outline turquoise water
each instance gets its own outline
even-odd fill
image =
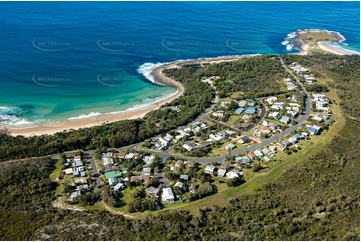
[[[281,44],[290,32],[306,28],[326,29],[339,32],[347,38],[340,46],[359,51],[360,47],[359,19],[360,15],[358,2],[105,2],[0,2],[0,31],[0,122],[9,125],[31,125],[39,120],[59,120],[79,118],[142,107],[174,93],[175,89],[159,85],[146,78],[156,63],[185,59],[259,53],[263,54],[274,53],[284,54],[298,52],[295,48],[288,50]]]

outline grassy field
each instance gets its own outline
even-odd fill
[[[199,208],[217,206],[225,206],[229,200],[246,194],[250,194],[255,192],[263,186],[278,179],[291,167],[301,161],[315,154],[324,147],[341,131],[344,126],[346,121],[341,111],[340,106],[337,105],[340,101],[334,88],[331,88],[327,95],[334,103],[330,108],[333,113],[332,118],[336,121],[328,130],[324,130],[320,136],[311,136],[311,140],[302,140],[298,145],[302,148],[298,152],[291,155],[281,152],[277,152],[276,156],[272,158],[272,162],[267,163],[261,162],[265,169],[256,173],[249,169],[245,169],[244,176],[247,182],[238,187],[229,187],[224,183],[220,183],[218,178],[215,178],[218,189],[218,193],[214,195],[192,202],[188,202],[169,204],[163,209],[159,211],[147,211],[143,213],[133,213],[128,215],[130,215],[136,218],[143,218],[150,214],[158,214],[168,210],[177,209],[185,210],[195,214]],[[318,78],[319,82],[330,86],[331,79],[324,76],[324,78]],[[131,198],[131,194],[130,190],[124,192],[124,201],[129,202]],[[226,144],[212,154],[220,153],[218,154],[223,154],[228,153],[223,149]],[[125,206],[115,210],[128,214],[128,208]],[[245,148],[237,143],[237,149]]]
[[[326,32],[322,31],[318,32],[310,32],[306,34],[303,34],[302,37],[305,40],[309,42],[326,41],[330,41],[337,40],[338,38]]]
[[[62,171],[61,169],[62,163],[63,162],[60,158],[56,163],[56,168],[49,176],[50,180],[53,182],[57,182],[57,180],[59,177]]]
[[[332,117],[336,122],[331,126],[329,130],[325,130],[320,136],[312,136],[310,140],[301,141],[299,145],[302,149],[300,151],[291,155],[282,152],[278,152],[276,156],[271,160],[278,160],[265,164],[268,168],[258,174],[248,170],[245,175],[247,182],[239,187],[232,188],[224,187],[216,194],[194,202],[190,203],[175,204],[166,208],[163,210],[149,213],[159,213],[163,211],[176,208],[186,210],[194,214],[198,211],[199,208],[217,206],[225,206],[229,199],[252,193],[262,186],[276,180],[280,177],[292,166],[298,162],[303,160],[315,154],[324,147],[341,131],[344,126],[346,121],[339,106],[336,103],[339,103],[339,99],[334,88],[330,88],[330,92],[326,95],[332,100],[337,101],[330,108],[333,113]],[[325,78],[321,83],[328,84],[331,80]]]

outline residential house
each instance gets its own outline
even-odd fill
[[[167,133],[166,136],[163,137],[164,140],[170,142],[171,142],[174,137],[171,135]]]
[[[290,123],[290,118],[286,116],[282,116],[279,120],[279,122],[286,124]]]
[[[174,198],[175,198],[171,188],[163,188],[162,191],[162,195],[161,199],[163,203],[172,203],[174,202]]]
[[[70,175],[73,174],[73,169],[72,168],[68,168],[64,170],[64,172],[66,175]]]
[[[279,111],[279,110],[283,108],[283,106],[273,105],[271,106],[271,110]]]
[[[254,154],[258,157],[260,158],[263,157],[262,151],[261,153],[257,148],[255,151],[254,149]]]
[[[235,113],[239,115],[240,114],[244,111],[244,108],[237,108],[235,112]]]
[[[268,155],[273,156],[275,155],[274,152],[272,152],[269,148],[265,147],[262,149],[262,151],[263,153]]]
[[[303,137],[299,134],[297,133],[292,136],[297,140],[303,139],[301,138]]]
[[[115,171],[111,171],[109,172],[105,172],[104,174],[106,179],[113,178],[118,178],[123,176],[123,173]]]
[[[232,179],[238,177],[238,174],[234,172],[231,171],[231,172],[226,173],[226,178],[228,179]]]
[[[145,176],[150,176],[151,174],[151,168],[147,167],[145,167],[144,169],[143,167],[142,174]]]
[[[74,158],[74,161],[72,165],[74,167],[79,167],[84,165],[82,161],[79,159],[75,160]]]
[[[74,178],[74,183],[77,184],[87,184],[87,179],[85,178]]]
[[[211,165],[207,165],[205,168],[205,173],[212,174],[213,174],[213,172],[215,168],[215,166]]]
[[[245,165],[246,163],[246,165],[250,164],[251,160],[248,156],[240,156],[235,158],[236,162],[240,162],[238,163]]]
[[[72,192],[70,196],[72,200],[76,199],[77,197],[81,196],[81,192],[78,190],[79,191]]]
[[[279,112],[274,112],[272,113],[271,113],[267,116],[270,118],[278,119],[279,117]]]
[[[124,159],[124,158],[126,154],[122,152],[123,153],[114,153],[113,157],[116,158],[120,159]]]
[[[183,183],[178,181],[178,182],[175,183],[174,187],[178,187],[180,189],[184,188],[183,187]]]
[[[152,186],[148,187],[150,188],[145,189],[145,191],[148,195],[149,194],[157,196],[158,192],[159,194],[159,189],[156,188]]]
[[[189,177],[189,176],[185,174],[181,174],[183,175],[180,175],[180,179],[187,181],[188,181]]]
[[[106,172],[113,171],[117,171],[120,169],[118,168],[120,167],[109,164],[106,164],[108,165],[104,165],[104,171]]]
[[[294,144],[298,142],[298,140],[293,136],[292,136],[287,140],[291,143]]]
[[[247,105],[247,101],[243,100],[242,100],[238,102],[238,106],[242,108],[243,108]]]
[[[298,113],[297,111],[291,111],[289,110],[285,112],[287,113],[287,114],[294,118],[295,117],[299,114]]]
[[[191,193],[194,193],[196,189],[196,187],[195,182],[194,184],[193,182],[189,184],[188,189]]]
[[[242,116],[241,120],[246,123],[248,123],[252,120],[251,119],[250,115],[246,114]]]
[[[139,159],[143,157],[143,155],[141,153],[137,152],[135,152],[133,158],[135,159]]]
[[[104,157],[102,158],[104,166],[107,165],[113,165],[113,159],[110,157]]]
[[[248,102],[247,106],[250,107],[254,107],[255,105],[255,104],[254,100],[248,100]]]
[[[237,147],[232,143],[231,143],[227,145],[226,144],[225,148],[227,151],[235,149]]]
[[[79,191],[89,191],[90,189],[89,185],[87,184],[84,184],[76,186],[76,190]]]
[[[143,161],[146,163],[145,166],[148,167],[154,162],[155,158],[156,157],[152,155],[150,156],[145,156],[143,157]]]
[[[218,174],[218,177],[224,177],[225,173],[226,175],[226,170],[224,169],[218,169],[217,174],[218,172],[217,176]]]
[[[120,182],[119,178],[113,177],[115,178],[109,178],[108,181],[110,186],[114,186],[119,183],[120,183]]]
[[[214,141],[219,141],[223,139],[224,137],[221,135],[217,135],[211,134],[210,133],[209,138]]]
[[[246,110],[246,114],[251,115],[255,114],[256,112],[256,107],[248,107]]]
[[[285,151],[287,147],[286,145],[280,142],[276,143],[277,150],[278,149],[282,151]]]
[[[194,148],[189,144],[184,144],[182,147],[188,151],[190,151]]]
[[[210,113],[213,115],[211,116],[219,117],[223,117],[224,116],[223,112],[224,113],[223,111],[217,111],[219,112],[214,112]]]
[[[270,105],[271,105],[278,100],[278,98],[274,96],[270,97],[269,97],[265,99],[266,102]]]
[[[125,187],[123,183],[119,183],[115,185],[113,189],[113,190],[118,192],[124,190]]]
[[[124,158],[127,159],[132,159],[134,157],[134,153],[129,153],[125,155]]]
[[[251,152],[247,152],[249,153],[247,154],[250,159],[253,160],[256,156],[254,152],[253,151],[249,151]]]
[[[182,166],[184,162],[181,160],[177,160],[175,164],[175,167],[181,167]]]
[[[169,145],[169,141],[168,141],[161,137],[158,138],[158,139],[162,147],[168,147]]]
[[[313,135],[318,135],[320,133],[321,127],[316,125],[310,126],[312,125],[306,125],[306,128],[309,133]]]
[[[249,137],[245,136],[244,136],[240,138],[238,142],[242,144],[246,144],[252,141],[251,140]]]

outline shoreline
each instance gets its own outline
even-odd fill
[[[155,80],[155,82],[168,86],[176,88],[176,92],[170,96],[155,102],[145,107],[134,110],[124,111],[119,111],[115,113],[101,114],[96,116],[78,119],[60,121],[58,122],[49,122],[43,126],[27,127],[21,127],[17,128],[0,125],[0,129],[7,129],[12,136],[21,135],[27,137],[41,135],[51,135],[60,132],[92,127],[124,120],[128,120],[142,118],[151,111],[158,109],[163,105],[183,95],[184,91],[184,86],[179,82],[165,76],[162,72],[165,69],[174,68],[178,68],[184,65],[209,63],[214,64],[224,62],[236,61],[242,58],[257,56],[262,54],[250,54],[246,55],[237,55],[195,59],[181,60],[165,63],[153,69],[151,75]],[[361,54],[357,52],[349,53],[353,51],[341,51],[345,48],[339,47],[341,48],[334,47],[329,45],[329,42],[318,42],[318,44],[322,50],[340,55],[351,54]],[[309,44],[301,44],[300,48],[300,52],[294,54],[301,55],[307,55]]]
[[[142,118],[148,113],[159,108],[163,105],[170,102],[175,99],[181,96],[184,92],[184,88],[182,84],[172,79],[165,76],[162,72],[165,68],[169,68],[167,64],[154,68],[151,74],[155,79],[158,82],[167,86],[174,87],[178,90],[170,96],[164,98],[148,105],[148,106],[141,108],[133,110],[124,111],[120,111],[112,113],[102,114],[96,116],[84,118],[60,121],[49,122],[42,126],[28,127],[9,127],[4,125],[0,125],[0,129],[6,129],[13,136],[21,135],[27,137],[42,135],[50,135],[54,134],[58,132],[75,130],[83,128],[87,128],[129,119],[135,119]]]
[[[334,45],[331,43],[337,42],[341,44],[347,39],[340,33],[335,31],[324,30],[320,29],[304,29],[302,30],[298,30],[289,34],[285,41],[289,42],[293,41],[293,45],[296,45],[300,52],[294,54],[302,55],[306,55],[310,53],[315,48],[319,50],[331,53],[338,55],[354,55],[352,54],[360,55],[360,52],[355,51],[344,48],[339,45]],[[334,36],[337,40],[323,41],[317,41],[309,43],[303,39],[304,35],[311,33],[321,33],[323,32]]]
[[[217,63],[224,62],[235,61],[241,58],[255,56],[260,54],[252,54],[250,55],[243,55],[225,56],[209,58],[205,58],[182,60],[166,63],[157,67],[152,70],[151,75],[155,80],[155,82],[168,86],[176,88],[177,90],[173,95],[155,102],[145,107],[134,110],[124,111],[108,114],[101,114],[96,116],[78,119],[50,122],[42,126],[28,127],[8,127],[0,124],[0,129],[7,129],[12,136],[21,135],[27,137],[43,135],[51,135],[59,132],[75,130],[92,127],[124,120],[143,118],[148,113],[159,108],[184,94],[184,86],[179,82],[165,76],[162,72],[165,69],[174,68],[178,68],[183,65],[190,64]]]
[[[352,54],[360,55],[360,53],[356,51],[349,50],[341,46],[337,46],[333,45],[329,42],[318,42],[318,47],[325,51],[330,52],[334,54],[341,55],[354,55]]]

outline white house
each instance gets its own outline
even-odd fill
[[[205,173],[212,174],[213,174],[213,172],[215,168],[215,166],[211,165],[207,165],[205,168]]]
[[[115,191],[119,191],[124,190],[125,187],[123,183],[119,183],[115,185],[113,190]]]
[[[162,191],[162,197],[161,199],[163,203],[173,203],[174,201],[174,195],[171,189],[172,188],[163,188]]]
[[[118,184],[120,181],[118,178],[109,178],[108,181],[110,186],[114,186]]]
[[[238,174],[234,172],[230,172],[226,173],[226,178],[229,179],[235,178],[238,177]]]
[[[194,148],[192,146],[188,144],[184,144],[182,147],[188,151],[190,151]]]

